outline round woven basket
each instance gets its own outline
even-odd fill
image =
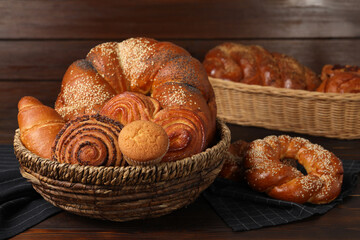
[[[103,167],[83,166],[57,162],[41,158],[25,148],[21,142],[19,129],[15,131],[14,144],[15,155],[19,161],[21,174],[32,183],[34,189],[42,195],[44,199],[56,206],[73,213],[90,217],[115,221],[124,221],[156,217],[167,214],[191,203],[212,183],[222,168],[223,162],[223,156],[229,147],[231,135],[230,131],[224,123],[218,120],[216,144],[200,153],[181,160],[147,167],[132,166],[122,167]]]

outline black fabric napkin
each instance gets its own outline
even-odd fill
[[[358,175],[360,171],[360,161],[343,161],[344,175],[342,190],[338,198],[328,204],[322,205],[308,204],[298,204],[290,202],[273,199],[262,193],[253,191],[246,183],[236,183],[229,180],[218,178],[203,194],[205,197],[225,223],[235,231],[243,231],[261,228],[268,226],[274,226],[288,223],[300,220],[316,215],[325,213],[340,203],[345,197],[349,195],[356,185]]]
[[[21,176],[19,169],[19,164],[14,154],[14,150],[12,145],[0,145],[0,239],[6,239],[18,234],[31,227],[39,223],[50,216],[61,211],[60,209],[55,207],[46,201],[33,189],[31,184],[27,182],[27,180]]]

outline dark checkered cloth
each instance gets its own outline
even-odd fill
[[[43,199],[40,195],[36,193],[31,184],[26,181],[26,179],[21,176],[19,169],[19,164],[14,154],[13,146],[9,145],[0,145],[0,239],[7,239],[39,223],[50,216],[61,211],[60,209],[55,207]]]
[[[305,204],[298,204],[290,202],[273,199],[262,193],[256,192],[249,188],[246,183],[237,183],[227,180],[218,178],[203,194],[205,197],[225,223],[235,231],[245,231],[270,226],[274,226],[304,219],[316,215],[323,214],[342,202],[345,197],[349,195],[356,185],[358,175],[360,171],[360,161],[343,161],[344,173],[344,177],[342,191],[338,198],[328,204],[323,205]]]

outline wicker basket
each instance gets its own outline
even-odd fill
[[[307,91],[244,84],[208,77],[214,89],[218,108],[218,117],[227,122],[242,125],[261,127],[275,130],[288,131],[332,138],[347,139],[356,139],[360,138],[360,94],[351,94],[323,93]]]
[[[20,162],[20,170],[23,176],[31,182],[35,190],[42,195],[44,199],[56,206],[73,213],[90,217],[115,221],[124,221],[156,217],[167,214],[191,203],[212,183],[222,168],[223,160],[223,155],[230,145],[230,131],[223,122],[217,120],[217,143],[203,152],[175,162],[165,163],[149,167],[128,166],[124,167],[98,167],[74,165],[56,162],[41,158],[32,153],[23,146],[19,137],[19,130],[16,130],[14,141],[15,154]]]

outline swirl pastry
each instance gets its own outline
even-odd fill
[[[68,122],[57,135],[52,150],[52,159],[62,163],[67,163],[83,165],[98,166],[124,166],[125,162],[119,149],[118,142],[118,135],[122,128],[121,124],[105,116],[97,114],[93,115],[83,115]]]
[[[206,145],[206,140],[207,130],[203,121],[198,112],[185,108],[166,108],[157,113],[154,119],[154,122],[163,127],[165,130],[169,138],[170,144],[168,151],[164,157],[163,156],[162,162],[173,161],[193,155],[202,151]]]
[[[146,120],[155,122],[164,127],[170,139],[170,145],[168,154],[166,154],[162,161],[173,161],[190,156],[203,150],[214,133],[212,129],[207,129],[204,127],[210,124],[206,114],[210,114],[205,107],[207,103],[203,100],[200,92],[196,89],[189,86],[183,86],[176,83],[167,83],[158,88],[154,94],[159,101],[151,97],[139,93],[131,92],[125,92],[114,97],[107,102],[101,110],[100,113],[120,122],[125,125],[136,120]],[[169,98],[167,92],[173,92]],[[206,112],[200,111],[198,109],[205,109]],[[167,106],[165,109],[160,106]]]
[[[119,94],[109,100],[103,107],[100,112],[100,113],[120,122],[125,125],[136,120],[148,120],[152,119],[155,114],[161,109],[159,102],[153,98],[144,95],[139,93],[133,92],[126,92]]]

